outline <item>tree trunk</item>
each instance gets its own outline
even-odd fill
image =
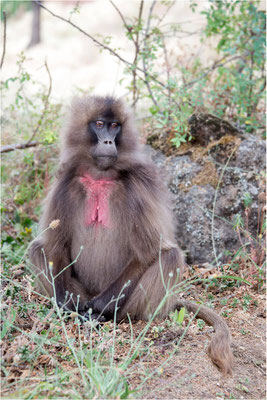
[[[32,27],[32,34],[30,42],[28,46],[28,48],[29,48],[41,42],[40,33],[40,13],[41,9],[40,5],[32,1],[33,12]]]

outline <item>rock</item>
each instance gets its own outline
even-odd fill
[[[236,165],[241,168],[248,170],[253,170],[258,171],[261,166],[261,170],[265,169],[266,159],[266,145],[264,141],[257,138],[258,137],[250,136],[242,142],[238,149],[236,156]]]
[[[217,140],[226,135],[239,136],[241,132],[237,128],[227,121],[219,118],[211,114],[201,113],[195,113],[190,117],[188,121],[190,129],[190,133],[195,141],[204,146],[213,141]]]
[[[217,260],[225,262],[227,258],[227,252],[232,252],[242,247],[237,234],[233,228],[238,214],[243,218],[245,214],[244,199],[250,198],[249,232],[256,237],[258,220],[258,197],[263,196],[263,190],[260,186],[259,176],[265,169],[265,142],[254,135],[247,135],[230,159],[226,168],[227,155],[222,163],[222,146],[201,160],[194,161],[188,155],[165,157],[161,150],[155,150],[148,146],[150,155],[155,163],[160,169],[173,197],[173,207],[177,222],[176,224],[177,240],[179,244],[184,251],[189,264],[211,263]],[[210,184],[203,180],[204,185],[195,178],[200,175],[207,164],[207,157],[209,163],[213,163],[218,177],[216,185],[211,178]]]

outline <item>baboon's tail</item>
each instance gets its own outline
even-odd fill
[[[215,330],[215,333],[209,345],[208,350],[209,355],[214,364],[220,368],[223,374],[232,374],[232,369],[234,364],[234,360],[232,352],[230,347],[231,341],[231,336],[227,325],[221,317],[209,308],[189,301],[180,299],[176,304],[176,308],[180,309],[180,308],[184,307],[190,312],[196,313],[196,318],[202,319],[209,325],[213,326]]]

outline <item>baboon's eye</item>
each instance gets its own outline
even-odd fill
[[[104,126],[104,122],[102,121],[97,121],[95,122],[96,124],[97,129],[98,128],[102,128]]]
[[[111,128],[114,129],[118,127],[118,123],[114,122],[112,123],[111,124]]]

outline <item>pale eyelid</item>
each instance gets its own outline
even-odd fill
[[[96,121],[95,123],[97,128],[103,128],[104,124],[104,122],[102,121]]]

